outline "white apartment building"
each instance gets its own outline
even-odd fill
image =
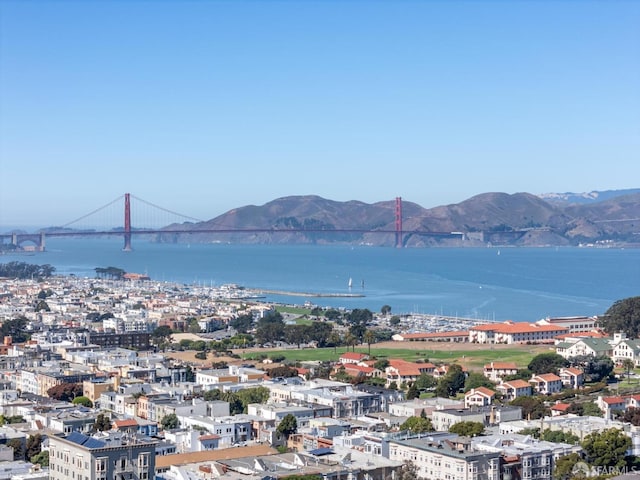
[[[460,438],[449,440],[431,440],[427,437],[405,440],[389,440],[389,459],[400,461],[408,461],[416,466],[418,477],[434,480],[497,480],[501,479],[500,470],[500,452],[481,451],[473,448],[469,440],[464,440]]]

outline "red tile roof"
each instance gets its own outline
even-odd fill
[[[565,327],[550,325],[539,325],[530,323],[507,321],[507,322],[495,324],[496,323],[475,326],[470,329],[470,331],[492,331],[498,333],[510,334],[544,332],[567,332],[569,329]]]
[[[557,381],[561,381],[561,378],[556,375],[552,373],[546,373],[548,374],[543,374],[537,375],[532,378],[533,381],[538,381],[536,380],[540,379],[546,382]]]
[[[490,398],[494,396],[495,396],[495,392],[489,389],[490,388],[482,387],[483,386],[473,389],[469,390],[465,395],[465,396],[475,394],[477,393],[486,396]]]
[[[117,428],[133,427],[133,426],[137,427],[138,425],[137,421],[134,419],[126,419],[122,420],[115,420],[113,425]]]
[[[503,385],[506,385],[512,388],[518,389],[519,388],[525,388],[529,387],[530,389],[531,385],[527,382],[526,381],[519,379],[515,379],[517,380],[512,380],[507,382],[503,382],[502,386]]]
[[[551,410],[559,411],[563,412],[567,411],[567,410],[571,405],[567,403],[560,403],[553,405],[551,408]]]
[[[368,356],[368,355],[362,353],[356,352],[346,352],[340,356],[341,359],[358,360],[356,361],[363,360],[369,357]]]
[[[420,376],[423,371],[430,370],[436,367],[434,364],[428,363],[420,363],[410,362],[405,360],[399,359],[389,359],[389,366],[394,368],[400,376]]]

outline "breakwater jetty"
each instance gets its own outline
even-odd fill
[[[331,298],[361,298],[366,296],[364,294],[356,293],[330,293],[308,292],[299,292],[267,289],[247,288],[252,294],[259,295],[271,294],[272,295],[280,295],[304,297],[311,297],[318,298],[322,297]]]

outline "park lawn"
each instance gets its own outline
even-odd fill
[[[306,315],[310,315],[311,313],[311,309],[301,307],[281,306],[279,305],[274,308],[280,313],[285,313],[299,315],[301,316]]]
[[[374,344],[371,348],[371,356],[378,358],[398,358],[413,361],[421,360],[436,363],[451,363],[456,362],[470,369],[480,371],[486,363],[493,361],[500,361],[515,362],[519,368],[526,368],[529,363],[534,356],[548,351],[548,347],[526,346],[517,346],[510,348],[492,349],[489,345],[485,348],[477,348],[453,351],[449,350],[431,350],[427,349],[419,351],[413,349],[391,348],[376,348]],[[284,356],[287,361],[337,361],[341,355],[347,351],[346,347],[335,348],[330,348],[273,350],[261,352],[255,352],[243,354],[244,359],[258,359],[260,355],[273,356]],[[366,353],[370,350],[366,347],[356,347],[355,352]],[[351,347],[348,351],[352,351]]]

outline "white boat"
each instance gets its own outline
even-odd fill
[[[348,288],[352,288],[352,279],[350,276],[348,283]]]

